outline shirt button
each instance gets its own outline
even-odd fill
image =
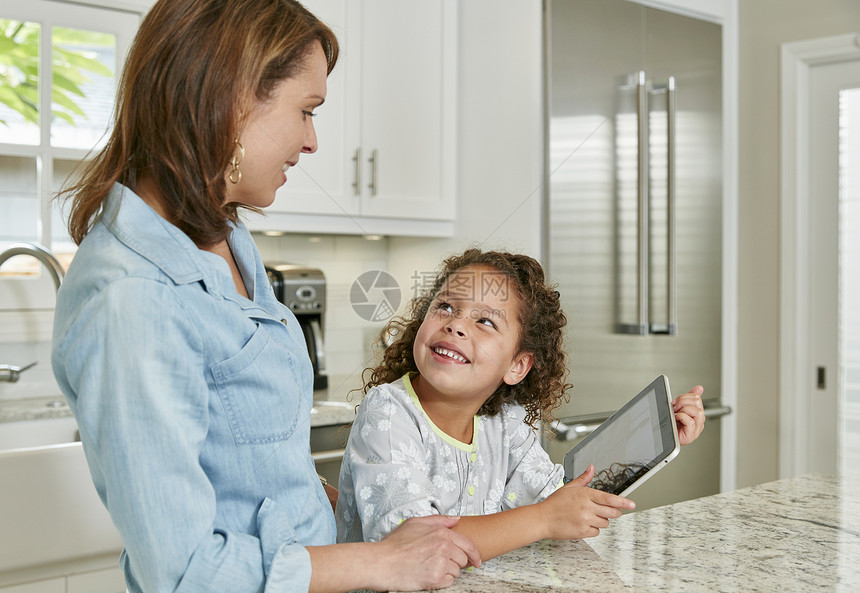
[[[468,493],[470,496],[474,495],[475,490],[474,486],[469,486],[468,489]]]
[[[477,457],[477,455],[474,451],[471,456],[471,462],[475,462]]]
[[[280,320],[283,325],[287,326],[287,319],[285,318],[283,318]]]

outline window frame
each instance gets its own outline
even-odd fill
[[[0,155],[36,159],[36,192],[39,202],[39,221],[37,241],[48,249],[52,250],[52,200],[54,193],[54,163],[58,160],[82,160],[89,154],[90,150],[57,147],[51,146],[51,92],[46,90],[41,81],[53,81],[50,28],[57,26],[105,32],[114,35],[116,40],[116,56],[115,73],[119,76],[126,56],[145,12],[152,6],[154,0],[122,0],[118,1],[96,0],[29,0],[25,3],[15,0],[0,0],[0,17],[39,23],[44,33],[40,37],[39,67],[40,71],[39,109],[40,116],[39,144],[34,145],[0,142]],[[52,309],[54,304],[53,290],[44,288],[53,283],[41,269],[38,277],[14,276],[3,276],[0,282],[0,311],[12,311]]]

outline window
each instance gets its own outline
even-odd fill
[[[0,251],[12,243],[22,241],[40,243],[53,251],[62,260],[70,260],[75,248],[67,234],[64,214],[53,197],[73,170],[94,149],[103,146],[111,120],[117,79],[126,53],[140,20],[140,13],[81,5],[57,0],[0,0]],[[40,273],[35,259],[15,258],[21,262],[1,271],[7,274],[31,266],[33,273]]]

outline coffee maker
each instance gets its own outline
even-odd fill
[[[293,312],[297,318],[305,338],[314,373],[313,386],[314,390],[327,388],[328,382],[326,371],[323,333],[326,296],[326,283],[324,275],[321,270],[297,264],[285,263],[267,263],[265,267],[269,280],[273,287],[276,298]]]

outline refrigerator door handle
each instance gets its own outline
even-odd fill
[[[649,307],[650,285],[649,266],[650,262],[649,247],[649,180],[648,171],[649,165],[648,96],[649,92],[645,70],[635,75],[637,131],[637,182],[636,186],[637,216],[636,255],[636,320],[632,322],[621,322],[616,325],[618,333],[644,336],[649,334]]]
[[[646,73],[641,70],[638,75],[637,89],[638,151],[638,176],[637,191],[638,213],[637,238],[638,249],[637,266],[637,287],[638,335],[646,335],[649,331],[650,263],[649,242],[650,238],[649,223],[649,128],[648,91]]]
[[[676,209],[675,155],[676,133],[676,91],[675,78],[670,76],[665,86],[650,88],[645,70],[636,74],[637,156],[637,185],[636,286],[636,322],[618,323],[618,333],[638,335],[677,335],[677,318],[676,243],[675,239]],[[667,115],[666,121],[667,179],[666,191],[667,201],[667,228],[666,321],[655,322],[651,321],[651,275],[650,178],[650,156],[649,95],[666,94]]]
[[[649,323],[649,333],[654,334],[677,335],[677,301],[675,228],[676,218],[675,146],[676,134],[676,91],[675,78],[671,75],[666,86],[655,90],[666,93],[667,109],[667,136],[666,140],[667,154],[667,180],[666,184],[667,210],[667,298],[666,323]]]
[[[606,411],[605,413],[585,415],[581,417],[571,417],[553,421],[549,428],[555,435],[554,439],[558,441],[574,441],[591,433],[614,413]],[[720,418],[733,412],[731,407],[718,402],[707,402],[705,405],[704,414],[706,418]]]
[[[667,168],[668,180],[667,206],[668,210],[667,216],[668,232],[668,318],[669,324],[668,335],[677,335],[677,293],[676,270],[676,253],[677,245],[675,240],[676,208],[676,162],[675,158],[676,138],[676,98],[675,77],[669,77],[667,93],[668,101],[668,122],[667,126],[668,134],[667,144],[668,152]]]

